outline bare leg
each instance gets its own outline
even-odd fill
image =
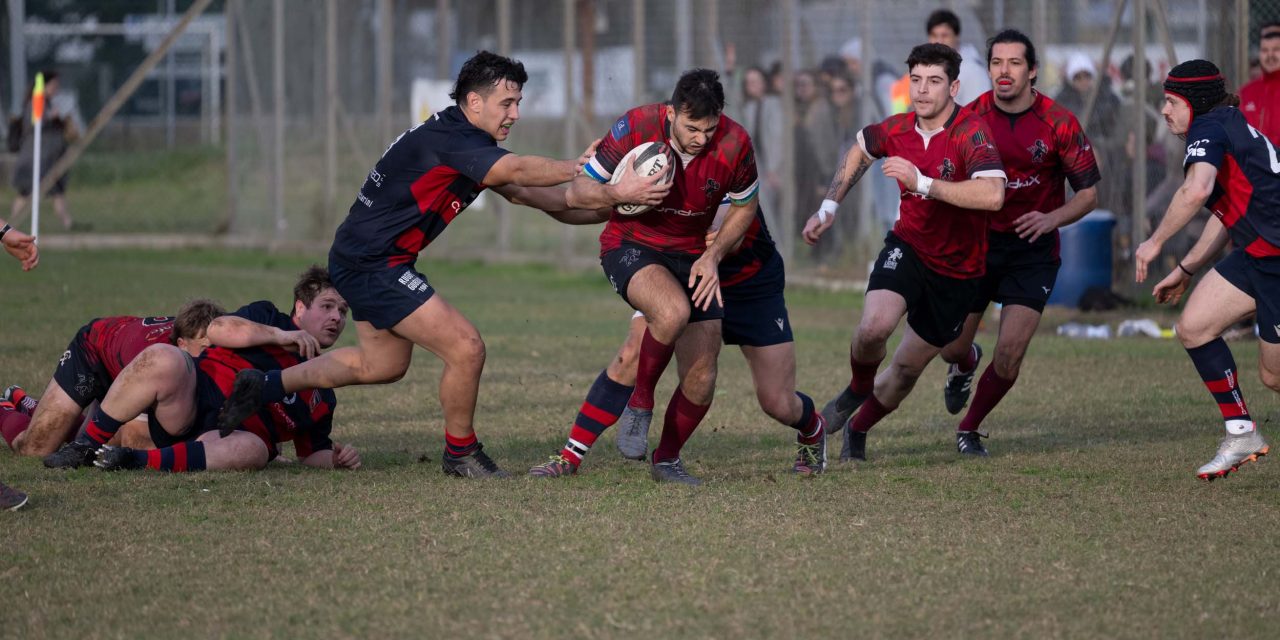
[[[248,432],[236,431],[225,437],[219,437],[218,432],[207,432],[196,439],[204,445],[206,470],[233,470],[237,471],[258,470],[265,468],[269,461],[269,451],[260,438]]]
[[[64,230],[70,230],[72,226],[73,222],[67,207],[65,195],[59,194],[52,197],[53,208],[56,216],[59,218]]]
[[[75,436],[84,408],[78,405],[61,387],[55,380],[50,380],[32,417],[32,421],[28,429],[14,440],[14,449],[19,455],[32,456],[44,456],[54,452],[57,448]]]
[[[903,338],[894,354],[889,366],[877,376],[874,391],[875,397],[884,408],[891,410],[896,409],[912,389],[927,365],[942,349],[930,344],[918,335],[908,325],[905,329]]]
[[[742,346],[741,348],[750,368],[758,401],[762,410],[776,421],[789,426],[800,420],[803,409],[801,401],[796,392],[796,366],[794,341],[765,347]]]

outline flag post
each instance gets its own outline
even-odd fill
[[[42,73],[37,72],[32,97],[32,120],[34,131],[31,200],[32,206],[32,238],[38,238],[39,232],[40,171],[41,167],[42,123],[45,103],[44,84],[44,78]]]

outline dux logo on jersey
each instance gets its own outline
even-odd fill
[[[886,257],[884,264],[884,268],[888,270],[896,270],[899,261],[903,255],[902,251],[898,248],[895,247]]]

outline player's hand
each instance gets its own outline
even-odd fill
[[[917,180],[919,173],[915,165],[901,157],[893,156],[885,159],[883,162],[882,170],[885,175],[898,181],[909,191],[914,192],[917,186]]]
[[[822,235],[834,225],[834,214],[828,214],[825,218],[820,211],[812,215],[807,221],[802,231],[802,236],[806,243],[811,246],[816,245]]]
[[[4,236],[2,241],[6,252],[20,261],[24,271],[29,271],[35,268],[39,261],[38,248],[33,237],[14,229],[10,229]]]
[[[1175,268],[1172,272],[1157,284],[1153,290],[1153,296],[1158,304],[1177,304],[1189,287],[1191,282],[1191,277],[1186,274],[1179,268]]]
[[[318,356],[322,350],[317,339],[309,333],[304,330],[297,330],[295,331],[281,331],[277,336],[277,345],[296,352],[300,355],[306,358],[312,358]]]
[[[361,467],[361,461],[359,453],[354,446],[333,442],[333,465],[335,469],[341,469],[356,470]]]
[[[708,310],[713,299],[723,307],[723,303],[719,284],[718,271],[718,263],[704,253],[692,266],[687,286],[693,289],[692,304],[696,307],[704,311]]]
[[[596,150],[602,139],[602,138],[593,141],[579,157],[577,160],[574,175],[575,177],[582,174],[585,167],[595,155]]]
[[[1041,237],[1058,228],[1057,222],[1050,214],[1038,211],[1031,211],[1015,219],[1015,230],[1019,237],[1031,243],[1035,242]]]
[[[622,204],[656,205],[661,203],[665,198],[673,183],[661,183],[662,174],[658,173],[652,176],[640,176],[629,163],[620,164],[618,169],[622,174],[617,184],[611,186],[617,203]]]
[[[1148,267],[1159,255],[1163,246],[1150,238],[1140,244],[1134,254],[1135,268],[1135,282],[1140,283],[1145,282],[1148,272]]]

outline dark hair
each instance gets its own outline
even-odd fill
[[[908,71],[919,65],[935,65],[944,67],[949,81],[954,81],[958,79],[959,70],[962,59],[959,53],[948,46],[936,43],[928,43],[915,46],[906,60]]]
[[[683,113],[695,120],[701,120],[713,116],[717,116],[724,110],[725,100],[723,88],[715,71],[700,68],[688,71],[680,76],[669,103],[677,113]]]
[[[174,321],[171,342],[176,345],[178,339],[194,340],[207,333],[208,326],[214,319],[227,313],[225,309],[216,302],[210,299],[201,298],[189,301],[181,307]]]
[[[484,50],[478,52],[463,64],[449,97],[461,106],[469,93],[474,92],[486,97],[500,81],[505,80],[514,82],[522,87],[528,80],[528,75],[522,62]]]
[[[823,58],[819,65],[819,71],[832,76],[842,73],[847,72],[848,67],[844,59],[837,56],[828,56]]]
[[[1278,32],[1270,34],[1266,34],[1267,30],[1275,29],[1280,30],[1280,21],[1271,21],[1264,24],[1259,28],[1259,34],[1262,35],[1262,39],[1268,39],[1275,36],[1280,33]]]
[[[938,9],[931,13],[928,18],[926,24],[926,35],[930,33],[936,26],[944,24],[950,27],[958,37],[961,33],[961,23],[959,17],[953,12],[947,9]]]
[[[1024,45],[1024,57],[1030,69],[1038,69],[1038,60],[1035,47],[1029,37],[1017,29],[1005,29],[988,40],[987,62],[989,67],[992,58],[994,45],[1004,43],[1020,43]],[[1036,78],[1031,78],[1031,84],[1035,86]]]
[[[294,302],[301,301],[308,309],[317,296],[326,289],[333,288],[327,268],[312,264],[301,274],[294,288]]]

